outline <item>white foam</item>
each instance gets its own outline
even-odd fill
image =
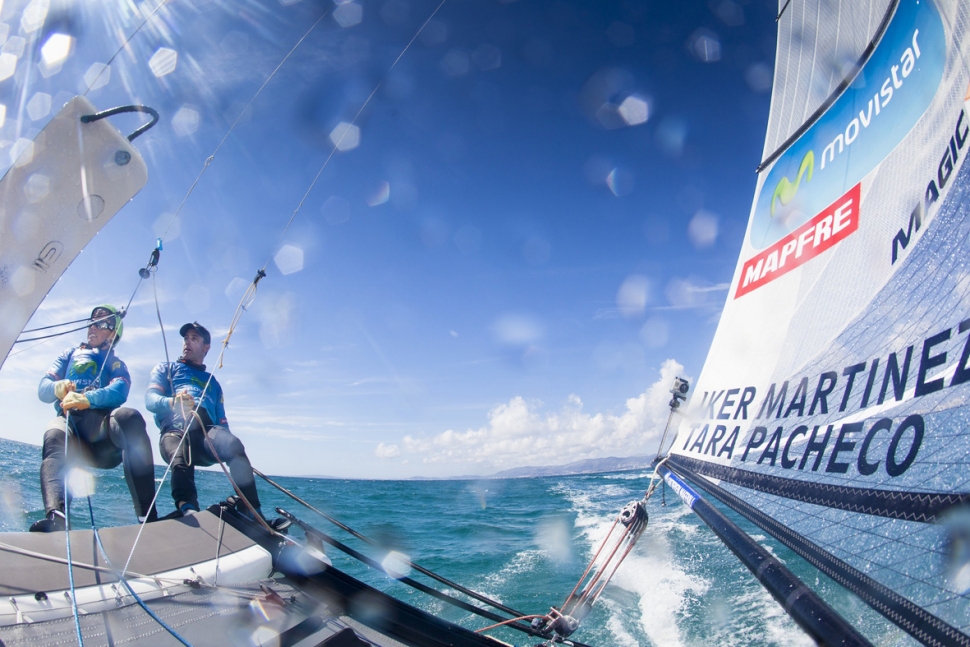
[[[660,514],[655,512],[647,530],[612,579],[611,584],[635,595],[638,600],[639,626],[653,644],[679,646],[684,644],[684,636],[677,620],[689,616],[688,603],[709,591],[710,585],[705,579],[687,572],[671,554],[670,534],[688,535],[693,533],[694,527],[679,520],[685,515],[678,506]],[[590,557],[609,532],[618,510],[605,511],[605,504],[598,506],[593,503],[594,495],[601,495],[606,488],[595,488],[587,492],[563,492],[577,512],[576,526],[581,529],[589,544]],[[636,645],[640,642],[628,631],[630,610],[610,601],[609,587],[599,603],[609,614],[607,625],[618,645]]]

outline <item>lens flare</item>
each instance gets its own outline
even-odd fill
[[[303,250],[292,245],[284,245],[274,257],[274,261],[281,273],[287,275],[303,270],[304,256]]]
[[[381,181],[377,188],[366,200],[367,206],[374,207],[386,203],[390,197],[390,184],[386,181]]]
[[[391,551],[382,562],[382,567],[387,575],[395,579],[399,580],[409,576],[411,572],[410,561],[409,556],[397,551]]]
[[[94,476],[89,472],[81,468],[75,467],[70,470],[67,476],[66,481],[68,490],[74,498],[82,498],[94,494],[95,490],[95,483]]]
[[[331,132],[329,136],[330,140],[341,152],[349,151],[357,147],[360,142],[360,129],[356,125],[345,122],[340,122]]]

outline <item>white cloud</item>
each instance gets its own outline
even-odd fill
[[[517,466],[547,462],[566,463],[593,457],[635,455],[650,451],[661,434],[668,417],[669,389],[674,377],[683,374],[683,367],[673,359],[667,359],[661,367],[658,380],[637,396],[627,399],[622,413],[586,413],[579,395],[571,395],[558,412],[545,412],[542,403],[516,396],[490,410],[486,424],[478,428],[461,431],[450,429],[428,439],[406,435],[398,445],[378,445],[377,454],[400,450],[407,454],[417,454],[426,463],[470,464],[491,469],[505,469]]]
[[[397,445],[387,445],[381,441],[375,449],[374,454],[380,458],[393,458],[399,456],[401,452]]]

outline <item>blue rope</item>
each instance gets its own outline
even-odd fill
[[[70,524],[70,504],[71,500],[68,480],[70,469],[65,470],[64,482],[65,496],[65,520],[66,554],[68,565],[68,569],[71,603],[77,638],[79,647],[83,647],[83,640],[80,626],[73,573],[73,563],[71,553]],[[64,464],[67,469],[67,459],[70,434],[70,411],[65,411],[65,435]]]
[[[193,646],[188,642],[151,610],[130,585],[122,573],[115,571],[115,575],[128,591],[135,600],[149,615],[154,620],[174,637],[174,638],[187,647]],[[90,495],[87,498],[91,521],[92,528],[100,553],[110,568],[115,570],[102,544],[98,530],[95,524],[93,509]]]

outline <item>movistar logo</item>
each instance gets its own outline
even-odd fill
[[[80,377],[88,377],[93,378],[97,372],[97,363],[91,359],[86,361],[74,363],[72,369],[75,374]]]
[[[192,383],[199,387],[200,391],[205,389],[206,385],[206,381],[196,376],[192,376],[190,379],[191,383]]]
[[[814,167],[814,153],[810,149],[803,158],[801,163],[794,184],[789,180],[787,176],[783,176],[779,181],[775,188],[772,198],[770,208],[770,216],[774,218],[776,206],[776,200],[780,201],[781,205],[785,206],[793,200],[797,192],[804,174],[806,182],[811,181]]]

